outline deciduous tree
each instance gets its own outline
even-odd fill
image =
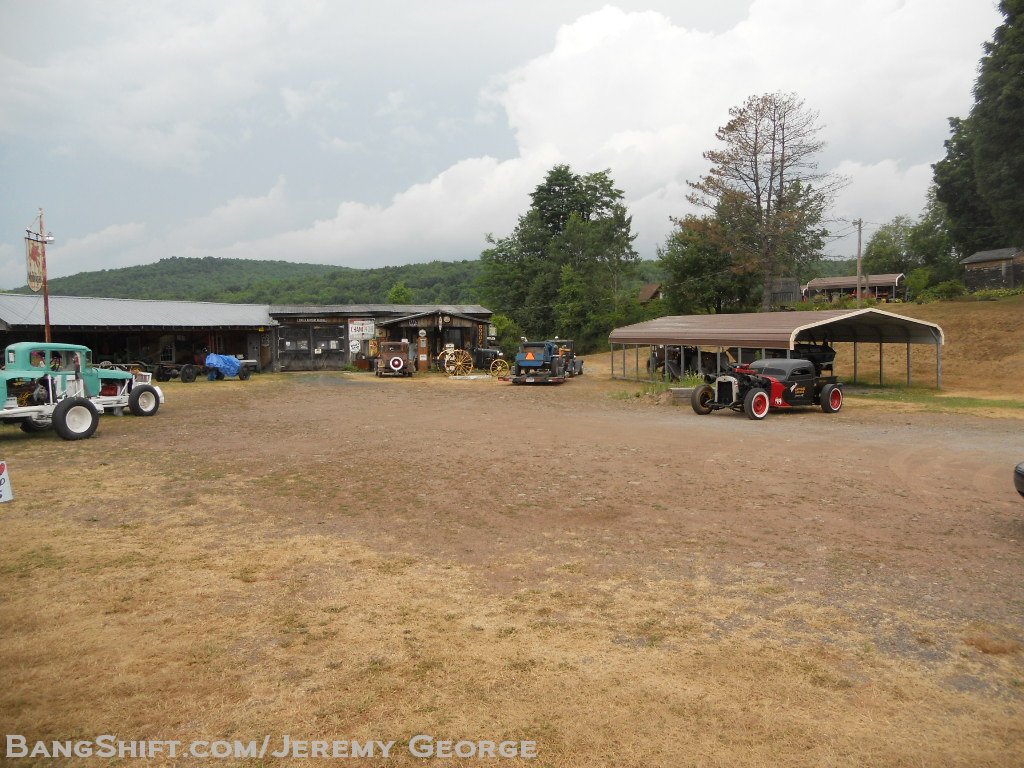
[[[627,300],[626,291],[639,259],[631,244],[635,238],[620,190],[615,187],[608,170],[581,176],[563,164],[553,167],[531,196],[531,208],[521,217],[514,232],[506,238],[487,237],[491,247],[482,253],[481,293],[490,307],[509,316],[530,337],[577,335],[584,350],[599,343],[611,328],[608,324],[618,306]]]
[[[810,110],[796,94],[774,93],[751,97],[741,106],[730,109],[730,119],[715,135],[724,146],[704,153],[712,165],[710,172],[691,185],[690,201],[713,211],[722,226],[723,250],[730,255],[736,267],[759,275],[762,288],[762,307],[768,309],[773,278],[796,273],[804,261],[819,259],[827,232],[823,224],[825,212],[843,181],[832,174],[818,171],[816,157],[825,144],[818,138],[821,129],[817,112]]]

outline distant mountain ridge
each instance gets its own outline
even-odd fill
[[[198,258],[170,257],[152,264],[97,271],[50,279],[47,284],[52,295],[269,304],[316,304],[385,303],[390,289],[402,281],[411,291],[415,303],[477,303],[478,261],[434,262],[366,269],[302,263],[206,257]],[[28,293],[27,285],[12,292]]]

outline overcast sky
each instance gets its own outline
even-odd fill
[[[850,178],[833,214],[881,224],[900,214],[920,214],[935,161],[942,156],[948,116],[966,114],[983,44],[1001,20],[994,0],[624,0],[608,4],[586,0],[266,1],[0,0],[0,289],[26,283],[23,235],[41,206],[56,242],[47,250],[50,276],[146,263],[172,256],[216,256],[326,263],[357,267],[477,258],[488,234],[508,235],[529,205],[528,195],[555,163],[569,163],[579,174],[609,168],[630,206],[639,254],[651,259],[671,228],[669,217],[690,213],[685,184],[708,171],[703,156],[729,109],[754,94],[793,90],[820,114],[827,145],[819,163]],[[833,253],[854,254],[855,235],[836,240]]]

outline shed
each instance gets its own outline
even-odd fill
[[[351,364],[366,368],[371,358],[375,357],[378,340],[420,339],[419,331],[424,330],[423,341],[413,343],[420,371],[435,358],[446,342],[461,348],[484,346],[492,312],[481,305],[449,305],[347,304],[318,306],[298,305],[277,305],[269,307],[269,313],[279,325],[277,359],[282,370],[332,369]]]
[[[862,296],[886,300],[897,298],[905,294],[905,276],[902,272],[889,274],[869,275],[861,275],[861,284]],[[837,295],[845,295],[856,294],[857,288],[857,275],[847,276],[815,278],[808,282],[804,290],[808,299],[823,294],[830,300]]]
[[[967,286],[972,291],[981,289],[1004,288],[1013,289],[1024,285],[1024,249],[1012,247],[977,252],[959,262],[965,267],[964,279]]]
[[[938,325],[873,308],[844,310],[668,316],[616,329],[608,336],[612,351],[612,377],[616,377],[616,348],[621,352],[620,378],[626,374],[626,347],[635,347],[637,375],[639,374],[640,346],[678,347],[683,369],[703,370],[708,360],[705,349],[715,349],[715,369],[722,370],[722,354],[739,362],[766,356],[792,357],[793,352],[806,345],[829,345],[839,342],[852,342],[854,346],[854,380],[857,379],[857,346],[863,343],[877,343],[879,347],[879,380],[884,381],[881,350],[884,344],[905,343],[907,354],[907,384],[911,383],[911,346],[917,344],[935,345],[937,386],[941,387],[941,347],[944,342],[943,330]],[[685,364],[691,359],[696,365]]]

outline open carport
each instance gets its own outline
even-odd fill
[[[844,310],[668,316],[616,329],[608,336],[612,352],[612,378],[641,378],[641,361],[652,359],[649,352],[641,358],[641,348],[665,348],[665,360],[669,360],[668,350],[677,350],[680,368],[704,373],[710,369],[721,370],[724,358],[732,362],[747,361],[760,357],[793,357],[795,352],[806,345],[853,344],[853,382],[858,380],[858,345],[879,344],[879,382],[884,383],[883,345],[888,344],[906,345],[906,382],[911,385],[912,346],[922,344],[933,345],[936,352],[936,386],[941,389],[942,377],[941,348],[944,343],[943,331],[939,325],[872,308]],[[663,376],[669,377],[669,366],[665,364]],[[648,366],[652,374],[656,366]]]

